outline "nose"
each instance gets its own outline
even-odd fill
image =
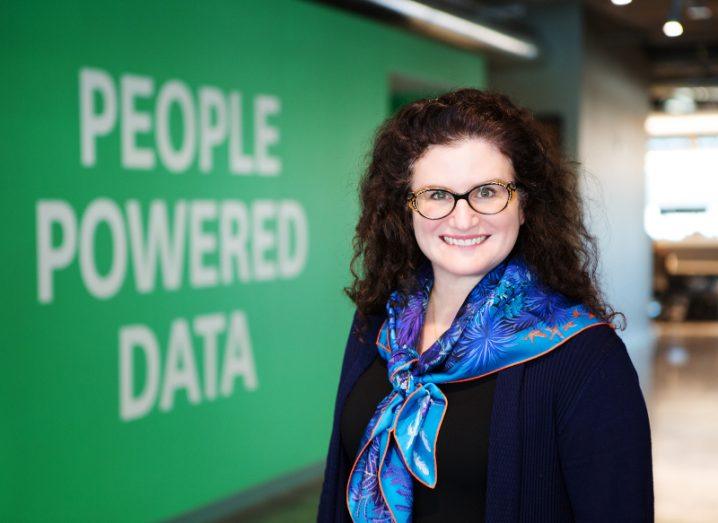
[[[479,214],[471,208],[466,200],[463,199],[458,201],[455,208],[450,216],[450,224],[458,230],[467,230],[475,226],[480,221]]]

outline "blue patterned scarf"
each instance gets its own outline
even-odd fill
[[[506,259],[484,276],[468,295],[448,330],[429,348],[419,356],[417,348],[433,281],[430,269],[419,274],[419,290],[405,297],[394,291],[387,303],[388,318],[381,327],[377,340],[378,353],[387,361],[388,378],[393,389],[378,405],[366,428],[350,473],[346,493],[348,510],[354,521],[391,522],[401,523],[411,521],[413,494],[412,477],[431,489],[437,484],[436,441],[449,403],[437,384],[473,380],[538,357],[547,353],[584,329],[603,323],[583,305],[571,302],[541,283],[520,256]]]

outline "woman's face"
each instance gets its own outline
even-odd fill
[[[450,284],[457,280],[469,280],[476,282],[508,256],[517,240],[520,225],[524,223],[524,215],[519,203],[518,194],[514,193],[507,207],[497,214],[486,215],[475,212],[465,200],[459,200],[451,214],[438,220],[430,220],[413,211],[413,226],[417,243],[424,254],[431,262],[436,279]],[[498,179],[508,182],[515,180],[512,164],[492,143],[479,138],[469,138],[447,145],[433,145],[414,163],[411,188],[414,192],[426,187],[445,188],[455,193],[462,194],[483,183]],[[452,238],[466,242],[479,238],[479,243],[468,245],[451,244]]]

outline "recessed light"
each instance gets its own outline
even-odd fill
[[[663,31],[666,36],[671,37],[675,37],[680,36],[683,32],[683,26],[679,21],[675,20],[669,20],[664,23],[663,27]]]

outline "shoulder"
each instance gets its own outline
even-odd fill
[[[562,381],[562,388],[556,393],[557,431],[567,449],[565,455],[572,466],[585,460],[587,454],[601,455],[602,459],[623,449],[628,455],[624,455],[624,464],[636,460],[644,460],[640,466],[650,471],[650,427],[647,408],[636,370],[621,338],[614,332],[606,332],[611,328],[606,326],[605,335],[600,338],[602,344],[594,346],[587,344],[583,348],[596,355],[591,358],[592,364],[578,374]],[[643,449],[638,457],[638,447]]]
[[[385,319],[385,315],[373,314],[362,314],[357,308],[353,316],[348,335],[344,356],[343,368],[345,368],[358,358],[365,356],[368,351],[375,352],[376,339],[381,326]]]
[[[380,329],[386,318],[386,314],[363,314],[356,308],[353,317],[352,322],[350,327],[348,340],[349,344],[365,345],[368,343],[373,345],[375,342]]]
[[[623,341],[610,325],[603,324],[590,327],[573,336],[547,354],[526,364],[526,372],[525,379],[529,381],[529,388],[542,388],[542,393],[554,400],[559,413],[570,411],[581,396],[610,394],[612,390],[619,390],[627,388],[639,389],[637,374]]]
[[[602,363],[606,358],[622,353],[626,353],[625,345],[612,326],[605,324],[598,324],[587,328],[565,340],[559,342],[548,354],[527,363],[527,367],[536,368],[574,375],[590,373],[591,369]]]

